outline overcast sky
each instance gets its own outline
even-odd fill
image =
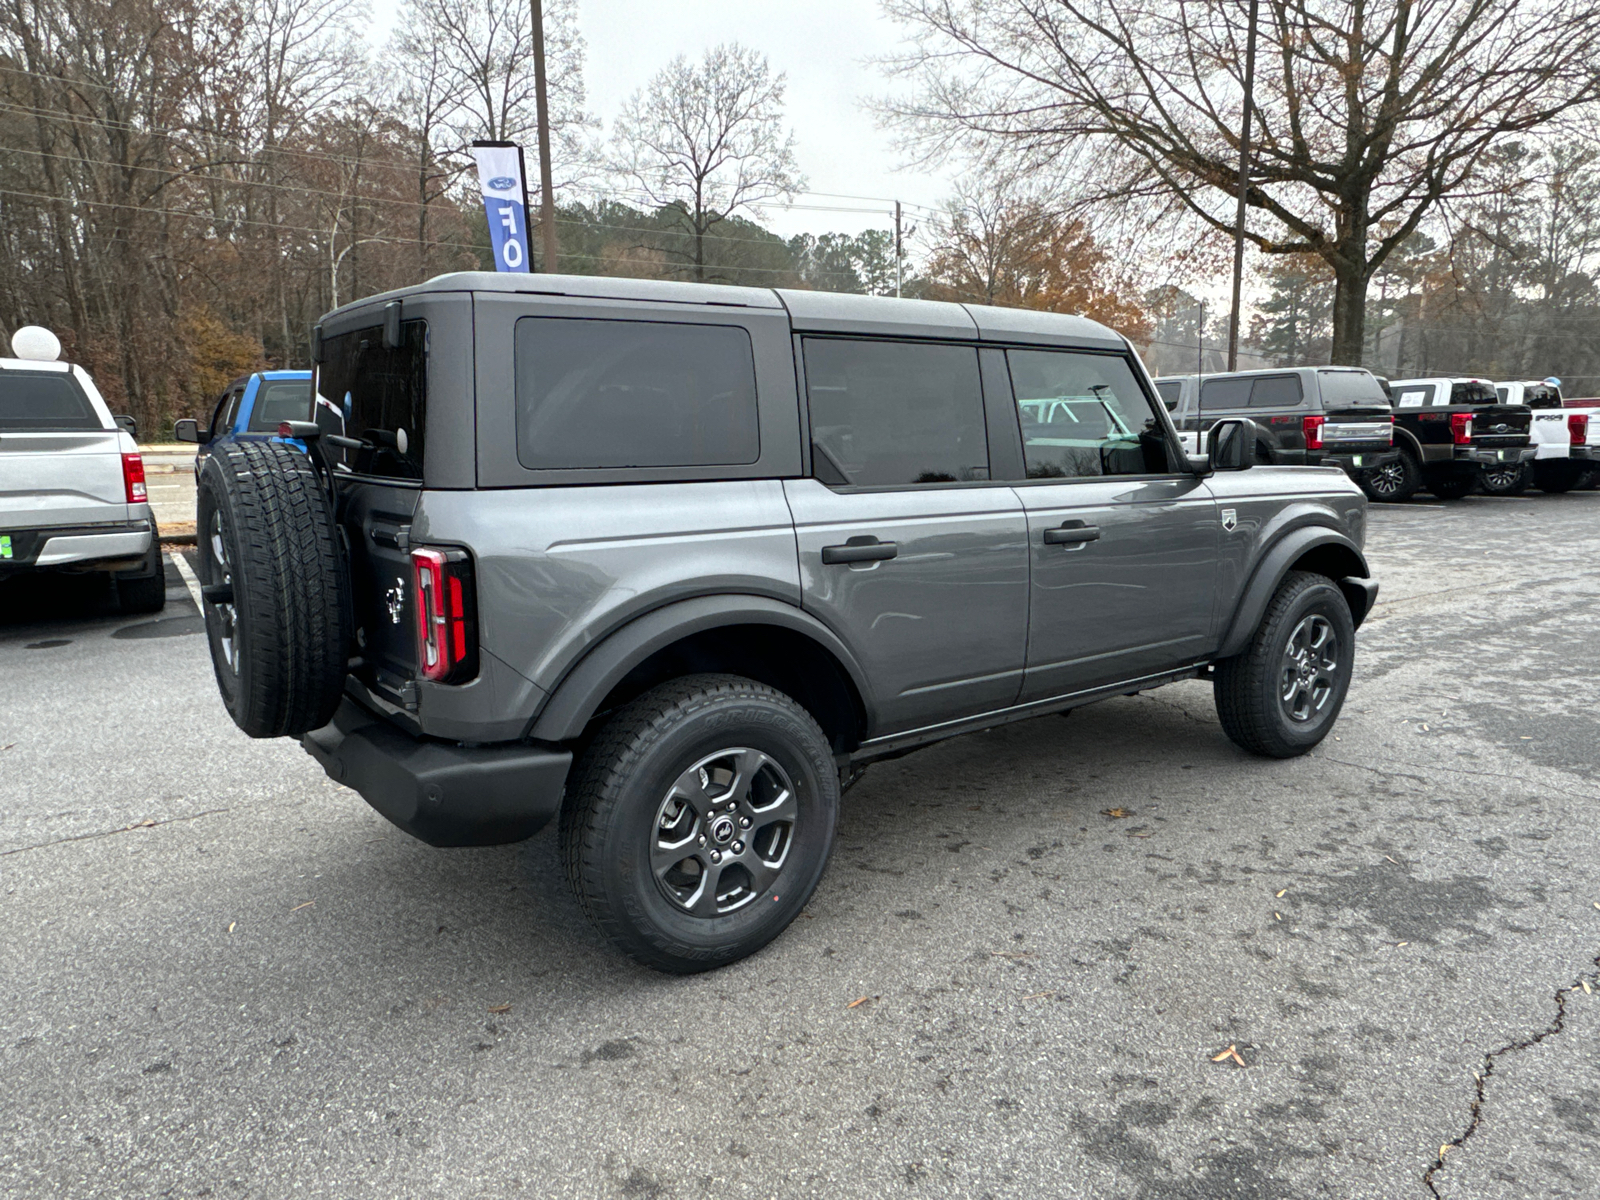
[[[898,28],[882,17],[874,0],[578,0],[581,27],[587,42],[586,82],[589,107],[609,129],[623,101],[677,53],[696,58],[718,41],[736,41],[765,53],[775,69],[788,75],[787,112],[796,137],[799,162],[813,192],[882,198],[876,205],[814,193],[797,199],[805,208],[769,210],[767,224],[780,234],[835,231],[854,233],[871,226],[889,227],[882,199],[935,206],[950,192],[950,172],[896,171],[901,158],[860,101],[884,93],[889,85],[865,59],[897,49]],[[381,47],[394,20],[399,0],[372,0],[374,20],[371,41]],[[877,212],[815,211],[824,205],[830,209],[877,208]]]

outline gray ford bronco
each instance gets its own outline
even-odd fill
[[[868,764],[950,737],[1184,679],[1211,678],[1223,730],[1244,749],[1275,758],[1305,753],[1330,731],[1350,685],[1354,634],[1377,594],[1362,552],[1366,498],[1337,468],[1254,466],[1251,422],[1221,421],[1208,432],[1205,456],[1186,455],[1145,370],[1126,340],[1092,321],[1033,311],[819,293],[600,278],[459,273],[330,312],[315,331],[317,388],[331,409],[315,423],[284,422],[283,440],[227,444],[208,459],[198,485],[203,598],[217,681],[232,717],[252,737],[295,736],[328,772],[404,830],[438,847],[516,842],[559,817],[561,853],[579,902],[605,936],[645,965],[676,972],[704,970],[748,955],[780,933],[805,905],[828,861],[841,790]]]

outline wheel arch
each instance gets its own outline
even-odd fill
[[[581,739],[596,715],[612,710],[666,680],[690,673],[727,672],[753,678],[788,694],[816,717],[837,754],[850,751],[866,737],[873,709],[866,675],[844,643],[821,622],[793,605],[755,595],[701,597],[674,603],[639,616],[595,645],[570,669],[532,721],[527,735],[535,740],[557,743]]]
[[[1421,443],[1414,433],[1405,427],[1395,423],[1393,430],[1393,444],[1404,451],[1410,451],[1420,465],[1424,460]]]
[[[1354,625],[1359,628],[1376,599],[1377,586],[1370,578],[1370,570],[1361,551],[1349,537],[1327,526],[1304,526],[1286,531],[1263,555],[1245,588],[1218,651],[1217,658],[1229,658],[1243,651],[1285,576],[1296,569],[1325,575],[1338,586],[1349,604]]]

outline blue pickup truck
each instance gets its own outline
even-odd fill
[[[195,420],[178,420],[175,429],[176,439],[199,444],[196,466],[197,473],[210,453],[223,441],[257,441],[277,438],[280,424],[286,420],[303,421],[313,419],[312,374],[309,370],[280,370],[255,373],[238,378],[228,385],[217,402],[208,427],[201,428]]]

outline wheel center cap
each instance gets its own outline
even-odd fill
[[[733,840],[737,831],[737,826],[732,818],[726,815],[717,817],[712,823],[709,832],[714,842],[719,846],[727,844]]]

